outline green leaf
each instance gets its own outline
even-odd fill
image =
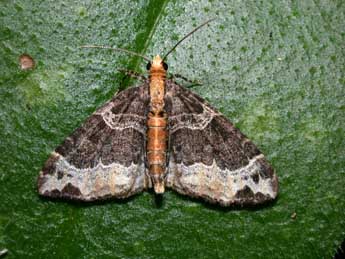
[[[345,235],[345,108],[344,3],[340,1],[203,1],[0,1],[0,148],[1,152],[0,173],[0,249],[8,248],[8,258],[267,258],[331,258]],[[180,45],[168,58],[169,71],[204,83],[192,88],[220,110],[260,147],[275,168],[280,180],[280,194],[276,203],[254,209],[224,209],[180,196],[171,191],[165,193],[162,206],[157,208],[153,193],[145,193],[125,202],[112,201],[88,205],[44,200],[38,197],[36,183],[38,172],[51,151],[94,111],[117,91],[138,83],[124,78],[116,69],[123,68],[145,73],[145,63],[142,59],[122,53],[98,49],[82,49],[78,47],[88,43],[121,47],[152,57],[166,52],[182,37],[198,25],[212,17],[218,18]],[[18,60],[22,53],[29,54],[36,61],[36,68],[26,71],[20,70]]]

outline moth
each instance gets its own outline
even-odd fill
[[[184,37],[162,58],[158,55],[151,59],[141,56],[148,61],[147,68],[149,76],[141,86],[129,88],[119,93],[92,114],[81,127],[76,130],[50,155],[38,177],[38,190],[40,195],[44,196],[84,201],[92,201],[113,198],[119,199],[126,198],[153,187],[155,194],[164,194],[166,186],[182,194],[201,199],[224,206],[236,204],[258,204],[273,200],[278,196],[278,179],[274,170],[256,146],[223,115],[198,95],[167,78],[168,67],[165,61],[166,57],[187,37],[211,21],[209,19]],[[131,54],[142,56],[127,50],[122,50]]]

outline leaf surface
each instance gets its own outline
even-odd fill
[[[0,148],[1,152],[0,173],[0,250],[6,247],[9,251],[8,258],[165,258],[331,258],[345,236],[345,131],[345,64],[344,50],[345,32],[345,7],[342,1],[187,1],[0,1]],[[184,42],[168,57],[169,71],[203,83],[193,89],[221,111],[264,152],[276,170],[280,180],[280,194],[276,203],[253,209],[222,209],[169,192],[165,193],[162,206],[157,207],[152,193],[145,193],[127,201],[119,202],[113,201],[89,205],[44,200],[38,197],[36,186],[38,172],[51,151],[92,113],[118,90],[138,83],[127,79],[117,69],[128,69],[145,73],[145,62],[139,58],[122,53],[95,49],[82,49],[78,47],[88,43],[121,47],[152,57],[157,54],[163,55],[182,37],[198,25],[213,16],[216,20]],[[29,54],[37,63],[33,70],[23,71],[19,68],[18,59],[24,53]]]

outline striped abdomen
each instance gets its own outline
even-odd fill
[[[155,114],[150,112],[148,118],[147,125],[148,123],[147,140],[147,157],[150,175],[153,182],[156,193],[164,193],[164,177],[166,169],[166,163],[167,141],[167,134],[168,136],[167,127],[167,119],[165,113]]]

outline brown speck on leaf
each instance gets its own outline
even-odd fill
[[[291,216],[291,219],[295,220],[297,217],[297,213],[295,212],[293,212]]]
[[[26,70],[33,69],[35,67],[35,63],[34,59],[29,55],[27,54],[23,54],[19,57],[19,61],[21,70]]]

